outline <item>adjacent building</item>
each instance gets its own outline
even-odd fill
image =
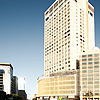
[[[18,95],[24,99],[22,100],[27,100],[27,95],[25,91],[25,78],[23,77],[18,77]]]
[[[27,100],[27,95],[25,91],[26,90],[18,90],[18,95],[24,99],[22,100]]]
[[[18,90],[25,90],[25,78],[23,77],[18,77]]]
[[[13,85],[14,89],[13,94],[18,94],[18,80],[17,76],[13,76]]]
[[[80,87],[81,85],[80,90],[81,90],[80,92],[80,96],[81,100],[83,100],[81,99],[87,100],[88,97],[88,99],[99,100],[100,98],[100,49],[96,47],[92,50],[90,50],[86,52],[80,54]]]
[[[11,64],[9,63],[0,63],[0,91],[3,91],[7,93],[5,94],[13,94],[13,68]]]
[[[46,98],[51,99],[53,98],[54,99],[64,98],[69,100],[73,100],[74,99],[78,100],[80,95],[80,91],[79,68],[79,56],[80,52],[86,52],[87,50],[91,50],[95,45],[94,23],[94,7],[87,1],[89,0],[57,0],[45,11],[44,16],[45,16],[44,19],[44,77],[38,80],[38,97],[42,98],[42,99]]]

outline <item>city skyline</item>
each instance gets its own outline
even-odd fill
[[[24,76],[26,80],[26,86],[25,84],[27,94],[30,95],[30,94],[33,95],[36,93],[37,80],[36,80],[38,76],[44,74],[43,69],[44,68],[43,61],[43,38],[43,21],[44,23],[43,16],[44,11],[56,0],[33,0],[14,0],[16,1],[8,0],[10,1],[5,0],[3,1],[1,0],[0,3],[0,8],[1,6],[0,13],[1,11],[0,22],[0,28],[1,26],[0,33],[2,38],[0,39],[1,51],[0,49],[1,55],[0,62],[3,63],[11,63],[14,67],[14,75],[19,76]],[[98,6],[100,1],[98,1],[90,0],[90,2],[95,8],[95,32],[96,30],[95,35],[96,46],[100,47],[99,32],[99,25],[100,20],[99,18],[100,12],[99,14],[100,7]]]

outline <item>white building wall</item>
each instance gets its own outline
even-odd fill
[[[11,94],[11,80],[10,71],[10,67],[8,66],[0,66],[0,69],[2,69],[6,72],[5,73],[3,76],[3,80],[4,90],[7,94]]]
[[[23,77],[19,77],[18,80],[18,90],[25,90],[25,78]]]
[[[70,58],[71,70],[74,69],[76,69],[76,55],[77,57],[76,52],[77,52],[76,49],[76,7],[77,3],[73,0],[71,0],[70,3],[71,4],[70,7]]]
[[[93,49],[94,46],[95,48],[95,37],[94,26],[94,12],[92,12],[89,8],[88,11],[89,12],[88,15],[88,26],[89,40],[89,50]],[[93,8],[94,9],[92,5],[88,4]],[[93,14],[93,16],[90,15],[90,13]]]

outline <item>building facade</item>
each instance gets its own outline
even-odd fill
[[[13,85],[14,89],[13,94],[18,94],[18,80],[17,76],[13,76]]]
[[[80,96],[80,90],[79,85],[80,87],[79,76],[79,56],[80,52],[86,52],[87,50],[91,50],[95,45],[94,25],[94,7],[87,1],[89,0],[57,0],[45,11],[44,16],[45,16],[44,19],[44,78],[41,78],[38,82],[38,97],[42,97],[43,98],[47,96],[48,96],[50,100],[52,97],[57,99],[60,98],[69,98],[69,100],[75,99],[77,100],[80,98],[75,98]]]
[[[79,54],[80,52],[84,52],[87,50],[91,50],[94,46],[95,48],[95,44],[94,27],[94,7],[87,1],[89,0],[56,0],[45,12],[44,17],[45,15],[44,29],[45,27],[44,44],[44,71],[45,76],[49,76],[50,73],[54,72],[58,72],[70,70],[74,69],[76,70],[77,68],[76,63],[78,59],[79,61]]]
[[[3,91],[7,93],[5,94],[13,94],[13,68],[11,64],[5,63],[0,63],[0,91]]]
[[[25,90],[25,78],[23,77],[18,77],[18,90]]]
[[[75,96],[79,96],[79,90],[80,92],[79,87],[79,70],[75,70],[73,71],[66,71],[62,73],[58,73],[54,74],[50,77],[45,77],[38,81],[38,90],[39,88],[38,93],[38,97],[39,95],[43,97],[48,97],[50,98],[55,97],[56,99],[59,98],[76,98],[73,96],[77,95]],[[77,83],[76,81],[77,79]]]
[[[95,100],[99,100],[100,98],[100,48],[99,50],[96,46],[93,50],[85,52],[80,54],[80,83],[81,89],[80,94],[81,100],[83,100],[81,99],[87,100],[87,98],[93,100],[91,99]]]

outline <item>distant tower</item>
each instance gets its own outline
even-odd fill
[[[25,78],[23,77],[19,77],[18,80],[18,90],[25,90]]]
[[[13,76],[13,85],[14,89],[13,94],[18,94],[18,80],[17,76]]]
[[[25,91],[25,78],[23,77],[19,77],[18,80],[18,95],[24,99],[22,100],[27,100],[27,95]]]
[[[3,91],[7,93],[5,94],[13,94],[13,68],[11,64],[7,63],[0,63],[0,91]]]

